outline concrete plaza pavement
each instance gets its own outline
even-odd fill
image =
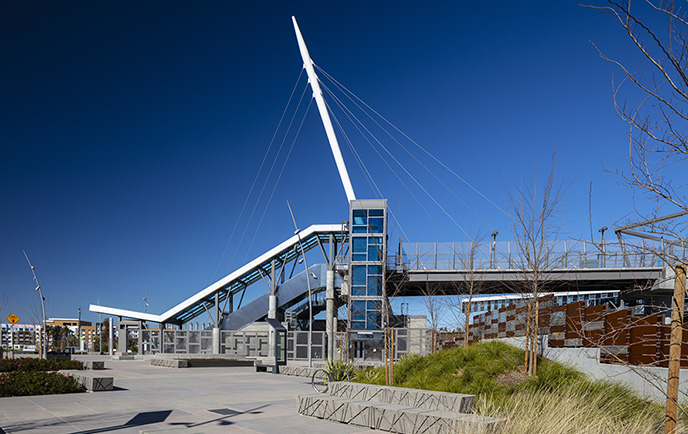
[[[95,356],[92,360],[105,360],[105,371],[96,371],[113,377],[115,390],[106,392],[0,398],[0,434],[92,434],[101,433],[136,434],[157,429],[187,428],[187,432],[210,434],[296,433],[303,434],[326,433],[330,434],[381,433],[373,430],[297,415],[296,394],[314,393],[307,378],[256,372],[253,367],[171,368],[152,366],[148,360],[113,360]]]

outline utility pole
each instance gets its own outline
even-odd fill
[[[684,302],[686,294],[686,264],[677,264],[675,271],[675,278],[674,295],[672,301],[672,315],[669,362],[668,369],[667,392],[665,426],[665,434],[676,434],[677,409],[681,351],[682,349],[682,330],[683,324]]]

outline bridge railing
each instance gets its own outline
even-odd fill
[[[527,260],[520,252],[517,244],[512,241],[484,242],[472,248],[470,242],[402,243],[402,254],[389,256],[387,265],[388,269],[407,270],[449,270],[472,269],[518,269],[527,268]],[[624,251],[618,243],[610,243],[602,244],[598,242],[565,240],[548,242],[545,250],[549,252],[546,256],[545,268],[624,268],[655,267],[664,265],[661,259],[660,249],[638,249]],[[474,255],[471,261],[471,249]]]

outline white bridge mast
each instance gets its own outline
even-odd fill
[[[327,136],[336,164],[337,168],[349,202],[356,199],[356,198],[340,149],[325,103],[319,83],[318,78],[314,70],[312,61],[296,20],[294,16],[292,16],[293,23],[300,51],[313,93]]]

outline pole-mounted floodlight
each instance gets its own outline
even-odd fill
[[[601,233],[602,254],[602,259],[603,259],[602,263],[602,267],[606,267],[606,248],[605,244],[604,233],[609,229],[605,226],[604,226],[597,231]]]
[[[499,232],[495,230],[491,235],[493,238],[493,242],[491,248],[491,260],[490,269],[494,268],[494,265],[496,261],[496,238]]]
[[[300,230],[297,225],[291,208],[288,199],[287,201],[288,208],[295,228],[294,234],[297,234],[299,246],[306,271],[306,275],[308,295],[309,315],[308,344],[308,364],[309,368],[312,368],[312,325],[313,319],[311,287],[310,282],[311,277],[308,271],[308,267],[300,235]]]
[[[42,358],[47,359],[47,341],[46,320],[44,299],[40,285],[38,281],[34,266],[31,263],[25,251],[22,251],[31,269],[36,286],[35,290],[38,291],[41,303],[42,313],[42,325],[41,338]]]

